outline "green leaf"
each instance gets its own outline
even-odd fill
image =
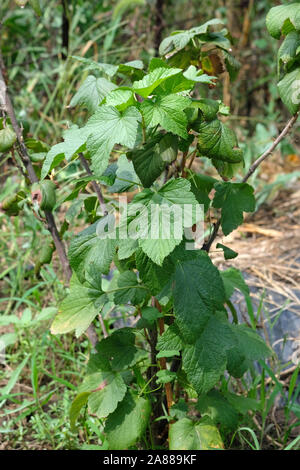
[[[216,191],[213,202],[213,207],[217,208],[221,208],[221,224],[224,235],[226,236],[243,223],[243,212],[253,212],[255,209],[255,202],[254,191],[252,187],[245,183],[236,183],[225,182],[221,183],[217,183],[215,186]]]
[[[135,336],[131,328],[121,328],[121,329],[114,331],[111,335],[106,338],[101,340],[97,345],[97,349],[98,353],[101,357],[106,357],[110,361],[112,369],[119,371],[132,366],[136,363],[140,356],[138,350],[135,345]]]
[[[105,104],[107,105],[116,107],[119,111],[123,111],[130,106],[135,106],[136,102],[132,91],[133,90],[125,88],[118,88],[110,92],[106,97]]]
[[[232,267],[224,271],[221,271],[221,276],[224,284],[226,296],[226,300],[229,300],[233,294],[234,290],[237,289],[241,291],[244,295],[246,297],[250,295],[250,291],[248,286],[246,283],[240,270]]]
[[[282,43],[278,52],[278,68],[279,68],[281,64],[287,65],[291,63],[295,60],[297,52],[297,50],[300,44],[300,33],[296,31],[291,31],[286,37]]]
[[[180,419],[185,418],[188,411],[188,406],[186,402],[182,398],[178,400],[178,402],[173,405],[170,410],[170,416],[175,418]]]
[[[100,63],[93,61],[93,60],[78,56],[70,56],[70,58],[75,60],[88,66],[84,69],[87,70],[98,70],[105,73],[107,76],[112,77],[117,73],[119,67],[116,65],[109,64],[105,63]]]
[[[173,350],[180,351],[183,347],[182,340],[180,335],[180,331],[177,324],[173,323],[174,324],[170,325],[164,333],[158,337],[157,348],[160,351],[169,351]]]
[[[238,146],[238,142],[235,133],[220,121],[216,119],[212,121],[204,121],[197,125],[196,129],[199,134],[198,137],[198,149],[201,155],[211,158],[231,163],[237,163],[242,161],[243,152]]]
[[[137,324],[137,328],[151,328],[156,325],[155,324],[158,319],[163,317],[163,314],[153,307],[145,307],[141,309],[141,318],[138,322]]]
[[[200,109],[201,112],[206,122],[207,121],[211,121],[215,120],[219,111],[219,106],[220,108],[219,102],[211,99],[201,98],[202,99],[192,101],[192,107]]]
[[[196,423],[187,418],[183,418],[175,423],[170,425],[169,440],[169,446],[170,450],[200,450],[223,449],[224,447],[221,437],[217,428],[210,419],[206,417]]]
[[[132,191],[136,189],[139,183],[139,179],[136,173],[134,168],[133,163],[128,160],[125,154],[120,156],[117,162],[117,167],[116,169],[114,182],[110,188],[109,187],[109,192],[112,193],[118,192],[119,193],[127,191]]]
[[[178,350],[162,350],[164,351],[160,351],[156,356],[157,359],[162,358],[167,358],[176,356],[180,356],[180,351]]]
[[[146,298],[148,296],[148,292],[147,288],[139,283],[136,274],[132,271],[126,271],[121,273],[118,279],[117,284],[116,292],[114,294],[114,300],[116,304],[126,304],[130,302],[134,305],[142,303]]]
[[[82,393],[77,395],[73,401],[72,402],[69,413],[70,423],[71,429],[74,433],[75,429],[75,425],[78,417],[82,408],[87,404],[89,396],[90,396],[90,392],[84,392]]]
[[[6,127],[0,130],[0,153],[5,152],[9,150],[13,146],[16,141],[17,137],[12,127],[13,126],[7,125]]]
[[[207,175],[192,173],[194,172],[190,172],[188,179],[191,183],[191,190],[199,203],[204,205],[204,212],[208,212],[207,211],[210,205],[211,199],[210,201],[209,195],[213,188],[217,180]]]
[[[179,95],[171,94],[166,96],[158,96],[151,100],[146,100],[142,102],[140,109],[144,117],[146,125],[150,127],[154,127],[160,125],[167,131],[180,136],[183,138],[187,138],[188,136],[186,128],[187,126],[187,118],[184,112],[184,109],[189,106],[190,102],[189,98]]]
[[[121,260],[127,259],[131,257],[134,252],[138,249],[138,241],[134,239],[120,239],[118,243],[119,247],[118,248],[118,259]]]
[[[226,351],[232,349],[236,343],[236,339],[228,321],[220,316],[215,314],[210,317],[202,328],[202,332],[197,335],[197,339],[194,339],[194,344],[185,345],[182,356],[183,367],[187,375],[188,379],[198,394],[204,394],[214,387],[219,380],[221,375],[225,372],[227,363],[227,356]]]
[[[286,74],[283,78],[278,84],[278,88],[280,97],[283,102],[288,109],[291,114],[295,114],[299,110],[300,104],[300,69],[297,68],[291,72]]]
[[[157,384],[165,384],[171,382],[176,379],[176,372],[173,372],[166,369],[164,369],[159,371],[158,371],[156,375],[157,377],[157,381],[156,379]]]
[[[225,65],[230,77],[230,80],[234,81],[238,77],[238,73],[241,67],[241,63],[227,51],[223,50],[222,53],[225,60]],[[228,115],[228,112],[227,114],[224,115]]]
[[[218,270],[212,263],[206,252],[200,251],[195,259],[186,261],[178,261],[175,274],[174,293],[174,305],[175,315],[181,332],[188,343],[194,343],[203,331],[209,319],[215,310],[222,309],[225,299],[225,293],[222,280]]]
[[[206,34],[209,30],[211,26],[218,25],[223,25],[222,21],[218,19],[213,19],[198,27],[193,28],[189,30],[183,31],[175,31],[168,37],[164,39],[160,45],[159,50],[159,54],[163,56],[175,50],[178,51],[182,50],[193,38],[197,36],[202,34]]]
[[[189,227],[198,220],[193,219],[197,203],[196,199],[190,189],[190,184],[186,179],[178,178],[177,179],[168,181],[164,186],[157,191],[146,189],[135,196],[132,202],[134,205],[129,207],[128,213],[130,213],[130,207],[136,213],[137,207],[141,209],[139,215],[132,219],[128,227],[130,234],[135,235],[136,226],[140,229],[136,236],[139,240],[139,244],[142,249],[153,262],[161,266],[166,256],[172,252],[182,239],[184,227]],[[185,217],[182,217],[183,209],[185,209],[184,213]]]
[[[131,391],[128,391],[125,397],[116,410],[107,419],[104,431],[106,433],[110,451],[111,450],[125,450],[132,446],[142,437],[146,430],[150,416],[151,408],[149,400],[138,396]]]
[[[300,31],[300,7],[299,3],[293,3],[289,5],[282,5],[271,8],[266,18],[266,25],[270,35],[277,39],[280,39],[281,34],[286,35],[293,29]]]
[[[135,146],[139,138],[141,130],[140,124],[141,116],[139,112],[136,108],[132,107],[127,108],[123,113],[111,106],[103,105],[97,111],[89,120],[84,128],[81,130],[88,135],[87,143],[87,147],[91,154],[92,159],[92,163],[91,167],[96,177],[101,176],[103,172],[107,167],[110,153],[116,143],[131,148]]]
[[[82,284],[79,282],[75,275],[73,274],[70,285],[70,292],[60,305],[59,312],[51,326],[51,330],[52,334],[57,334],[66,333],[75,330],[76,337],[79,337],[89,326],[99,312],[100,306],[104,304],[106,300],[106,296],[101,287],[101,279],[87,281]]]
[[[258,410],[260,405],[258,401],[256,399],[250,398],[244,396],[238,395],[228,392],[224,392],[224,396],[229,403],[237,410],[237,412],[243,415],[247,414],[249,410],[254,411]]]
[[[194,65],[190,65],[188,69],[183,73],[183,76],[188,80],[196,82],[210,84],[215,82],[213,80],[217,77],[207,75],[201,70],[197,69]]]
[[[97,232],[97,228],[99,221],[98,221],[83,231],[71,240],[68,255],[71,267],[75,272],[79,280],[84,282],[86,272],[93,264],[101,274],[108,274],[112,260],[116,251],[116,240],[112,238],[101,238]],[[106,216],[101,219],[105,224],[106,219],[108,222],[108,216]]]
[[[236,335],[237,345],[227,351],[227,369],[230,374],[238,378],[242,377],[253,361],[265,358],[271,355],[271,350],[266,345],[262,338],[251,328],[245,325],[237,325],[234,324],[230,325],[233,332]]]
[[[115,372],[106,371],[104,372],[98,372],[87,376],[84,380],[79,389],[80,393],[86,392],[90,392],[88,399],[89,408],[92,413],[96,414],[98,418],[105,418],[117,408],[119,402],[122,401],[126,393],[127,388],[121,375]]]
[[[223,250],[224,254],[224,256],[225,260],[232,259],[236,258],[238,255],[238,253],[222,244],[218,243],[216,246],[217,249],[220,248]]]
[[[175,94],[185,92],[185,94],[193,89],[195,85],[195,81],[187,79],[182,73],[177,74],[168,78],[159,85],[155,90],[155,95],[164,95]]]
[[[197,405],[197,409],[200,411],[201,415],[207,415],[216,424],[220,424],[225,427],[229,429],[235,429],[238,424],[238,413],[232,404],[227,401],[225,397],[221,393],[216,390],[211,390],[207,395],[203,395],[199,396]]]
[[[231,329],[235,334],[238,342],[238,346],[247,358],[252,361],[256,360],[263,359],[270,356],[272,352],[267,346],[264,340],[260,337],[256,331],[246,325],[241,325],[231,324]]]
[[[139,81],[135,81],[132,86],[133,91],[139,95],[145,98],[152,94],[153,91],[164,81],[170,77],[182,72],[182,70],[178,68],[172,68],[160,67],[162,68],[157,68],[152,71],[144,77]]]
[[[120,64],[118,70],[119,73],[126,76],[130,77],[131,81],[138,80],[142,78],[145,74],[146,73],[142,70],[144,66],[143,62],[140,60],[134,60],[132,61],[127,62],[124,64]]]
[[[174,271],[174,266],[172,262],[168,259],[164,259],[162,266],[160,266],[153,262],[142,250],[143,249],[138,249],[136,253],[136,265],[139,272],[139,275],[143,282],[150,290],[153,295],[157,295],[169,281]]]
[[[116,85],[104,78],[97,78],[92,75],[89,75],[73,97],[71,101],[69,106],[72,107],[79,106],[87,108],[90,113],[95,112],[102,101],[109,93],[117,87]]]
[[[135,170],[141,181],[144,187],[150,187],[157,177],[161,175],[167,164],[170,163],[176,159],[178,150],[178,144],[176,138],[171,134],[160,134],[145,144],[142,149],[134,150],[127,155],[132,159]]]
[[[74,155],[82,150],[87,138],[87,136],[83,129],[79,129],[77,125],[73,125],[71,128],[63,132],[64,142],[54,145],[47,154],[41,171],[41,179],[44,179],[52,169],[59,165],[65,157],[68,162]]]

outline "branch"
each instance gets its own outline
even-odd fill
[[[92,180],[91,183],[99,201],[101,209],[104,215],[108,213],[100,185],[98,185],[96,181]],[[89,166],[88,161],[87,161],[82,153],[79,153],[79,157],[82,164],[82,165],[86,171],[89,176],[93,176]]]
[[[252,165],[243,179],[242,182],[246,182],[249,178],[263,161],[271,154],[278,145],[285,137],[291,129],[297,120],[299,115],[298,111],[288,122],[283,130],[273,143]]]
[[[274,150],[278,145],[286,136],[293,126],[297,120],[300,112],[298,112],[292,116],[282,131],[270,147],[253,163],[245,176],[242,181],[244,183],[246,182],[259,166],[269,155],[271,155]],[[221,222],[220,218],[214,226],[214,229],[208,241],[203,245],[202,250],[209,251],[214,241],[217,236],[218,232]]]
[[[0,52],[0,106],[3,112],[5,112],[10,119],[13,128],[17,137],[16,147],[22,162],[25,168],[31,184],[35,183],[39,181],[35,172],[23,139],[22,131],[17,121],[12,102],[8,93],[5,79],[7,76],[6,70],[1,51]],[[63,270],[67,282],[69,281],[72,273],[66,253],[62,240],[60,238],[53,214],[49,211],[45,211],[45,216],[47,223],[47,227],[52,236]]]

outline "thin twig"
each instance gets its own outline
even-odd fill
[[[246,182],[258,167],[274,150],[278,145],[285,137],[291,129],[297,120],[299,115],[298,111],[288,122],[281,133],[279,135],[270,147],[253,163],[245,176],[242,181]]]
[[[270,147],[253,163],[245,176],[242,181],[244,183],[246,182],[259,166],[269,155],[271,155],[274,150],[278,145],[286,136],[293,126],[297,120],[300,112],[298,112],[292,116],[282,131]],[[221,223],[221,219],[219,219],[214,226],[214,229],[208,241],[203,245],[202,250],[209,251],[214,241],[217,236],[219,228]]]

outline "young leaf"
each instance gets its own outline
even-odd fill
[[[220,248],[223,250],[224,254],[224,256],[225,260],[232,259],[236,258],[238,255],[238,253],[222,244],[218,243],[216,246],[217,249]]]
[[[176,379],[176,373],[166,369],[159,370],[156,375],[157,377],[157,378],[156,382],[159,384],[165,384],[171,382]]]
[[[86,107],[90,113],[95,112],[99,105],[105,97],[107,95],[113,90],[118,87],[116,85],[104,78],[97,78],[92,75],[89,75],[73,97],[70,103],[70,107],[74,107],[78,105],[82,107]]]
[[[221,208],[221,224],[224,235],[226,236],[243,223],[243,212],[253,212],[255,209],[255,204],[254,191],[252,187],[245,183],[236,183],[225,182],[221,183],[216,183],[215,188],[216,192],[213,201],[213,207],[217,208]]]
[[[179,95],[171,94],[166,96],[158,96],[151,100],[146,100],[142,102],[140,109],[144,117],[146,125],[149,127],[154,127],[158,125],[162,126],[165,130],[178,135],[186,139],[188,136],[186,128],[187,126],[187,118],[184,112],[184,109],[189,106],[190,102],[189,98]]]
[[[156,322],[158,319],[163,317],[163,314],[153,307],[145,307],[141,309],[141,318],[138,322],[137,324],[137,328],[153,328],[154,325],[155,327]]]
[[[114,413],[110,414],[106,422],[104,431],[106,434],[110,450],[124,450],[134,445],[143,435],[146,430],[151,411],[150,401],[135,394],[131,391],[128,391],[122,402],[118,406]]]
[[[84,128],[81,130],[88,135],[87,143],[87,147],[91,154],[92,160],[92,169],[96,177],[100,177],[106,168],[108,163],[110,152],[115,144],[120,144],[132,148],[135,146],[138,141],[141,130],[140,124],[141,120],[141,116],[139,112],[136,108],[132,107],[127,108],[123,113],[111,106],[103,105],[97,111],[89,120]]]
[[[209,418],[206,417],[197,422],[194,422],[188,418],[184,418],[170,425],[169,442],[169,446],[170,450],[200,450],[223,449],[224,447],[221,437],[217,428]]]
[[[164,81],[168,78],[182,72],[182,70],[178,68],[168,68],[162,67],[160,68],[156,68],[143,78],[142,80],[134,82],[132,86],[134,92],[143,97],[146,98]]]

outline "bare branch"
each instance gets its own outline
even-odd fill
[[[270,147],[252,164],[249,170],[245,176],[242,181],[246,182],[258,167],[274,150],[278,145],[285,137],[291,129],[297,120],[299,115],[298,111],[288,122],[283,130]]]
[[[259,166],[268,156],[272,154],[272,153],[279,144],[286,136],[293,126],[297,120],[299,115],[298,111],[287,123],[283,130],[276,139],[270,147],[253,163],[245,176],[242,181],[245,183],[255,171]],[[217,236],[221,222],[221,218],[214,224],[214,229],[210,237],[207,242],[203,244],[202,250],[209,251],[214,241]]]

